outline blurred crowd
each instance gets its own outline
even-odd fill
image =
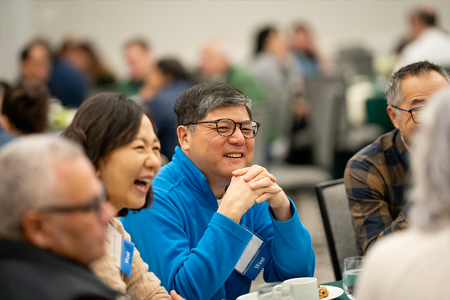
[[[306,24],[299,23],[294,25],[288,39],[279,28],[269,26],[261,29],[255,36],[255,48],[253,60],[245,65],[239,65],[232,61],[226,43],[219,39],[211,39],[199,45],[199,59],[198,68],[188,71],[176,57],[166,57],[156,58],[151,44],[143,38],[135,37],[124,42],[122,50],[128,76],[120,81],[97,48],[95,42],[68,35],[57,47],[53,47],[43,38],[34,39],[25,45],[19,56],[19,78],[14,82],[3,82],[5,103],[2,111],[3,129],[14,136],[35,132],[56,131],[62,130],[70,123],[75,111],[85,99],[101,91],[115,91],[144,101],[154,114],[163,153],[170,159],[176,145],[174,103],[180,93],[195,84],[208,81],[222,81],[241,90],[252,99],[254,106],[270,105],[274,107],[283,99],[283,103],[290,100],[297,107],[293,110],[299,121],[304,123],[307,117],[308,106],[307,101],[302,101],[302,78],[330,73],[330,64],[320,50],[313,34]],[[34,93],[29,89],[39,89],[41,97],[39,99],[28,99],[28,105],[22,100],[23,108],[15,108],[16,112],[26,119],[45,124],[32,130],[23,130],[16,122],[16,117],[10,117],[9,90],[19,90],[24,94],[34,98]],[[272,140],[276,137],[278,128],[272,130]],[[48,100],[42,99],[44,92]],[[37,115],[40,108],[39,121]]]
[[[315,99],[305,96],[309,78],[341,77],[344,83],[346,104],[345,119],[353,127],[362,127],[370,122],[378,122],[384,131],[391,128],[386,120],[374,121],[366,106],[367,99],[384,98],[385,78],[398,68],[414,61],[427,59],[447,68],[450,64],[450,44],[446,31],[439,27],[437,13],[431,5],[423,5],[412,10],[408,18],[410,30],[393,48],[398,58],[387,69],[377,70],[370,49],[354,48],[344,48],[334,59],[327,56],[311,25],[304,22],[294,22],[288,30],[271,25],[262,27],[254,33],[253,54],[249,62],[239,64],[232,60],[227,42],[218,38],[210,38],[199,45],[198,65],[188,70],[177,57],[155,57],[154,46],[146,39],[134,37],[124,42],[121,50],[126,64],[126,78],[119,78],[107,62],[108,53],[101,53],[95,42],[69,34],[59,45],[52,46],[43,38],[34,39],[24,46],[19,56],[19,77],[13,82],[3,82],[5,103],[0,120],[3,130],[15,136],[33,132],[60,131],[70,124],[76,110],[85,99],[103,91],[115,91],[131,97],[135,97],[146,103],[154,115],[163,154],[170,160],[176,145],[174,103],[181,92],[198,83],[209,81],[222,81],[239,89],[252,99],[255,109],[272,111],[266,122],[268,131],[265,143],[267,150],[264,156],[270,161],[287,161],[291,163],[316,163],[312,157],[310,143],[304,141],[310,139],[311,115]],[[300,132],[302,142],[295,144],[292,140]],[[22,95],[20,101],[13,98],[18,94]],[[31,124],[24,130],[22,123]],[[352,151],[362,145],[363,141],[357,144]],[[43,99],[46,92],[48,100]],[[31,89],[40,91],[35,93]]]

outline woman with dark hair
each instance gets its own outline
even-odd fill
[[[252,64],[252,72],[258,77],[265,87],[272,113],[270,138],[273,140],[278,139],[280,143],[285,143],[291,134],[293,115],[292,110],[292,106],[299,97],[302,90],[302,80],[299,74],[300,72],[294,63],[293,57],[290,52],[287,42],[279,30],[275,27],[271,26],[267,26],[259,31],[256,36],[255,43],[254,58]],[[284,159],[284,157],[274,157],[277,159]]]
[[[155,118],[155,122],[159,130],[158,137],[161,143],[162,152],[170,161],[175,151],[177,145],[176,126],[176,117],[173,109],[178,96],[193,85],[194,81],[178,60],[174,59],[162,59],[157,62],[148,75],[147,80],[144,86],[140,91],[140,96],[152,112]]]
[[[270,34],[276,32],[276,29],[272,27],[269,26],[269,27],[262,28],[258,33],[256,39],[256,43],[254,53],[255,57],[256,56],[262,52],[264,51],[264,50],[267,46],[267,41],[269,37]]]
[[[83,41],[78,43],[75,40],[70,42],[66,43],[64,52],[62,52],[63,58],[84,75],[89,83],[93,85],[104,85],[113,84],[117,81],[113,73],[107,66],[101,58],[93,44],[87,41]]]
[[[153,191],[150,184],[161,166],[160,143],[155,132],[155,127],[152,116],[143,104],[117,93],[101,93],[84,101],[78,110],[71,125],[62,133],[63,137],[76,141],[84,147],[86,154],[95,166],[97,174],[104,184],[106,197],[117,212],[117,216],[127,216],[129,209],[137,211],[150,205],[153,201]],[[166,290],[160,284],[160,280],[152,273],[148,271],[148,267],[135,247],[132,253],[131,271],[126,275],[126,270],[120,270],[116,266],[116,257],[113,251],[113,237],[123,237],[126,244],[131,239],[124,229],[122,224],[117,217],[108,225],[108,238],[105,256],[93,263],[91,267],[96,275],[111,287],[117,290],[131,294],[136,299],[171,299]],[[183,299],[172,291],[172,299]]]

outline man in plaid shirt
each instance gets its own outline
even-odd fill
[[[427,61],[423,61],[408,65],[400,69],[391,77],[386,90],[386,96],[388,105],[387,112],[396,129],[381,136],[373,143],[362,149],[349,160],[345,172],[345,184],[354,226],[355,234],[361,253],[365,253],[368,248],[379,238],[385,235],[408,227],[408,211],[411,204],[404,193],[409,186],[409,157],[410,141],[420,122],[420,111],[433,93],[442,88],[449,85],[450,78],[443,68]]]

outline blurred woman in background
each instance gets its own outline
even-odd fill
[[[270,108],[273,112],[271,121],[270,138],[273,142],[269,152],[273,159],[282,161],[286,158],[290,143],[292,127],[294,118],[293,105],[298,102],[305,103],[302,109],[295,109],[303,114],[298,118],[304,118],[308,113],[308,105],[302,100],[301,95],[303,88],[303,84],[300,72],[289,49],[288,44],[284,37],[276,27],[268,26],[260,30],[256,35],[254,56],[252,67],[254,74],[258,77],[265,87],[269,102]]]
[[[78,42],[75,40],[70,40],[63,44],[60,55],[65,61],[69,63],[83,74],[91,85],[108,85],[116,83],[116,79],[112,71],[108,68],[100,57],[92,44],[85,41]]]

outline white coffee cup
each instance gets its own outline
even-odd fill
[[[318,287],[316,278],[308,277],[302,278],[296,278],[287,280],[283,282],[283,285],[290,285],[294,299],[295,300],[319,300]]]

